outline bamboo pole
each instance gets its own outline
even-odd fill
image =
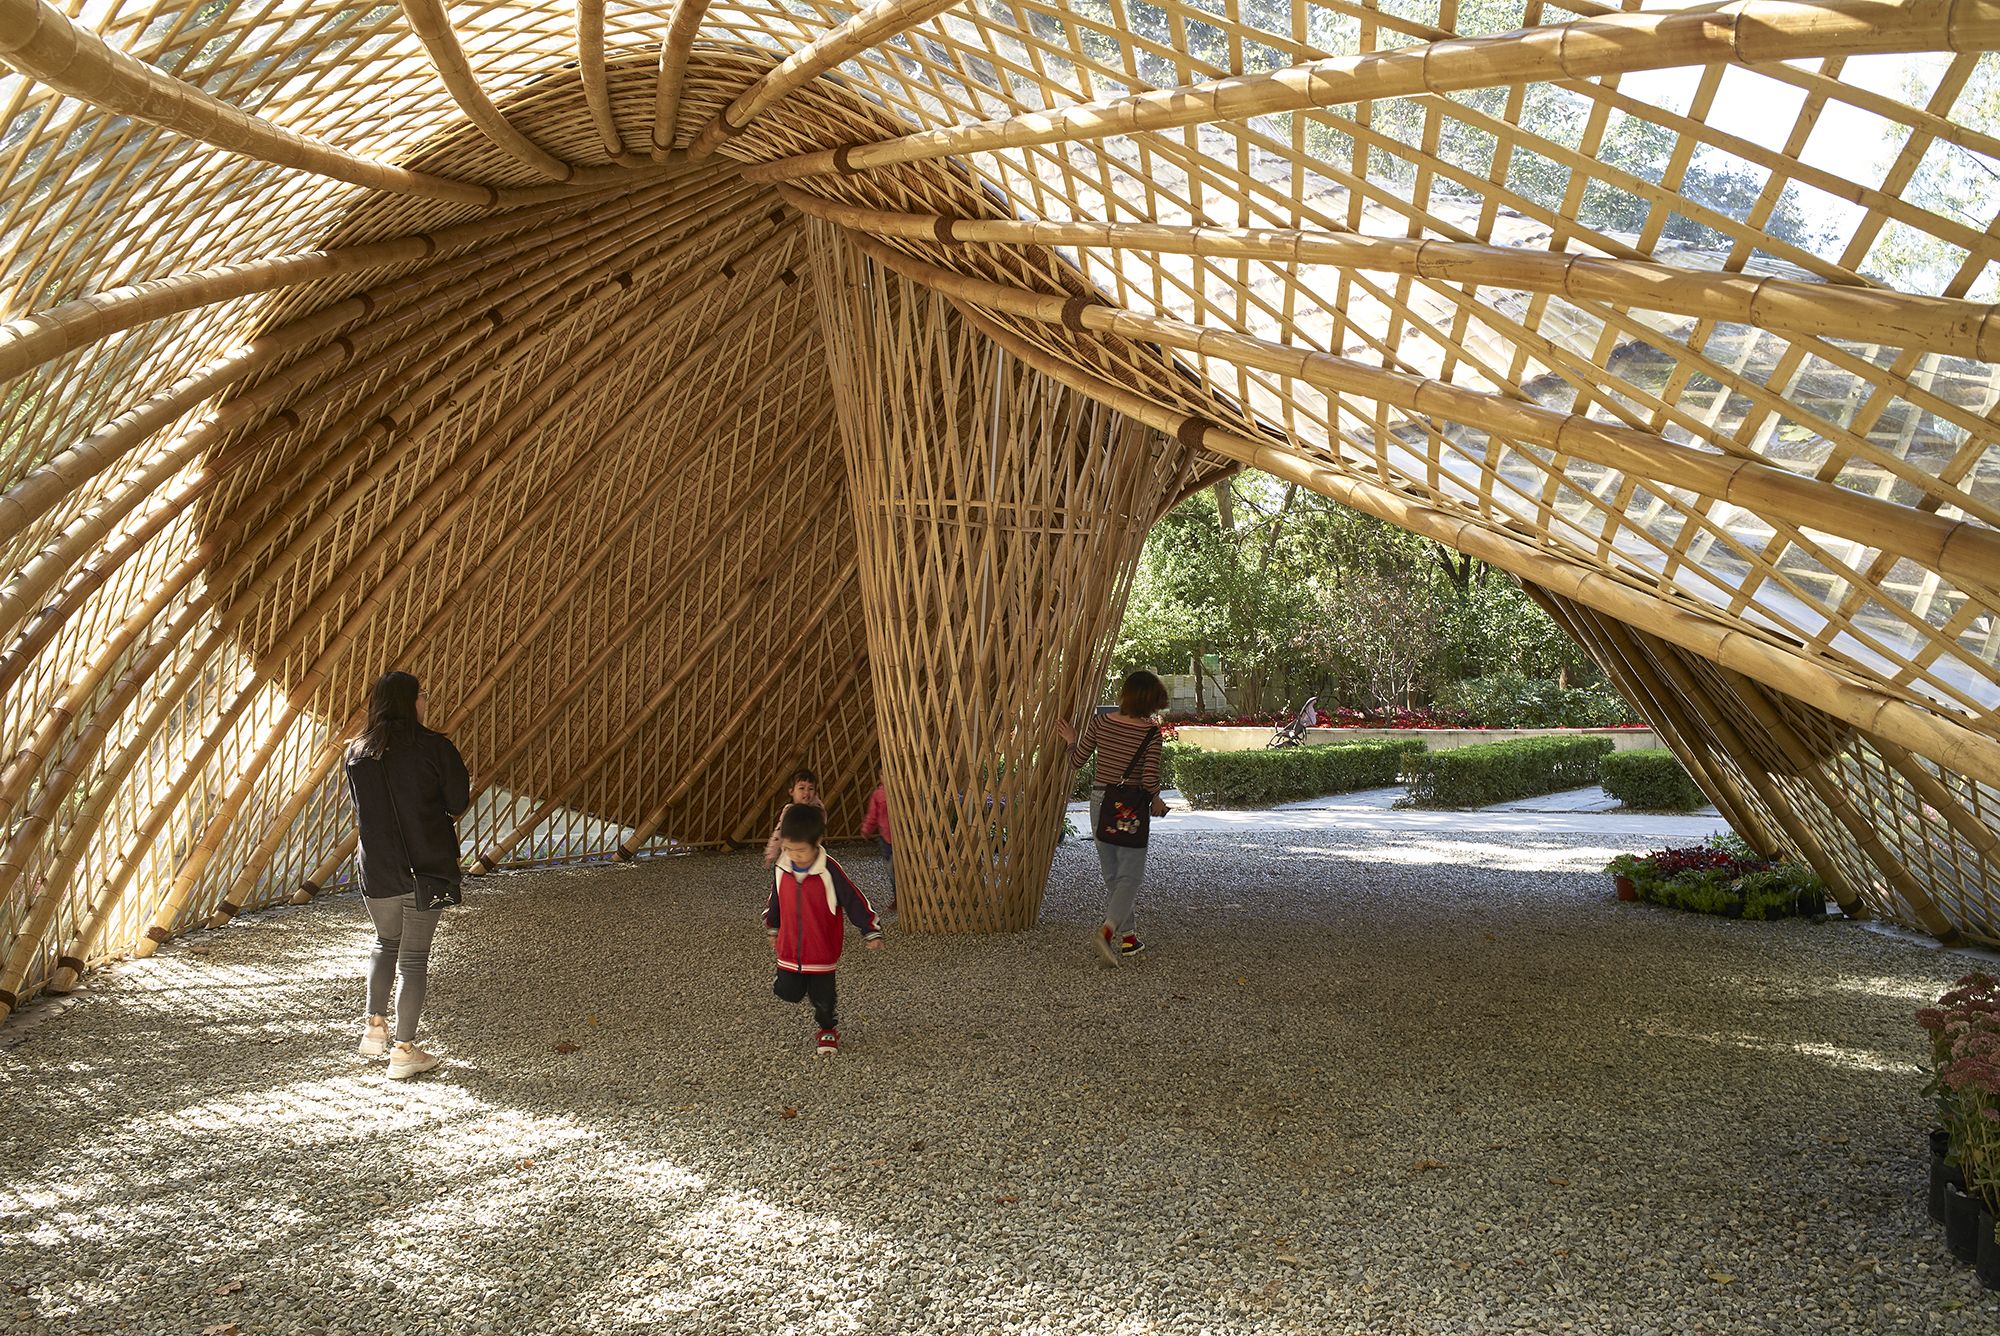
[[[1144,223],[1017,221],[876,210],[827,200],[790,185],[777,186],[778,197],[800,211],[877,237],[956,245],[1058,246],[1259,261],[1286,266],[1324,265],[1409,276],[1444,283],[1494,286],[1553,294],[1575,302],[1598,302],[1746,324],[1790,334],[1902,346],[2000,362],[2000,305],[1868,287],[1681,268],[1662,263],[1430,239],[1406,239],[1294,229],[1262,229]]]
[[[153,803],[147,815],[134,830],[105,879],[103,890],[89,909],[79,917],[62,960],[50,981],[48,992],[70,992],[96,948],[100,933],[124,903],[134,878],[167,821],[254,700],[255,670],[245,667],[228,689],[228,701],[195,750],[173,772],[165,793]]]
[[[479,219],[474,222],[360,245],[280,255],[118,286],[29,314],[0,327],[0,380],[5,380],[119,332],[208,305],[303,284],[313,280],[429,260],[519,232],[532,236],[553,236],[575,231],[584,220],[603,226],[640,207],[627,190],[593,206],[580,219],[571,201]],[[324,319],[319,312],[260,336],[259,342],[295,343]]]
[[[514,158],[546,176],[566,183],[575,177],[577,168],[542,149],[511,123],[486,94],[463,52],[443,0],[399,0],[406,22],[425,47],[438,74],[459,108],[493,143]]]
[[[594,760],[568,779],[556,794],[538,803],[529,815],[474,860],[469,869],[473,875],[483,875],[497,869],[513,849],[568,800],[575,791],[590,780],[610,757],[644,726],[724,637],[736,630],[735,622],[767,595],[778,574],[790,567],[790,560],[772,566],[760,579],[737,598],[726,617],[718,618],[691,652],[683,656],[680,665],[644,702]],[[833,593],[842,593],[854,574],[851,562],[836,580],[829,582]],[[817,623],[831,604],[831,597],[824,597],[811,616],[808,633],[818,631]]]
[[[1721,62],[1745,64],[1921,51],[1978,51],[2000,46],[2000,6],[1989,0],[1746,0],[1724,8],[1616,13],[1483,38],[1457,38],[1302,63],[1288,68],[902,135],[891,139],[777,158],[744,168],[748,180],[778,181],[831,173],[845,175],[892,165],[1039,145],[1070,143],[1411,96],[1436,95],[1537,82],[1593,79],[1631,72]]]
[[[660,159],[672,149],[677,135],[680,108],[687,64],[710,0],[676,0],[671,21],[662,44],[656,85],[654,115],[651,141],[654,158]]]
[[[1702,746],[1703,738],[1671,692],[1665,691],[1647,664],[1644,669],[1580,619],[1571,617],[1568,607],[1531,582],[1522,581],[1521,588],[1610,675],[1625,698],[1638,707],[1731,827],[1767,857],[1779,847],[1761,820],[1752,818],[1753,810],[1724,772],[1712,769]]]
[[[88,105],[268,163],[372,189],[486,208],[552,199],[572,186],[595,186],[626,174],[624,168],[578,169],[563,186],[526,188],[498,187],[418,172],[360,157],[278,127],[110,46],[43,0],[0,0],[0,58],[23,74]]]
[[[476,709],[499,679],[562,606],[565,595],[642,516],[674,476],[672,467],[665,467],[651,488],[635,500],[621,521],[602,536],[591,559],[580,565],[563,592],[545,603],[538,614],[481,682],[455,705],[443,728],[451,733]],[[338,761],[343,752],[345,735],[360,726],[361,714],[357,710],[305,778],[295,788],[264,839],[224,893],[208,925],[219,928],[243,908],[256,881],[288,835],[288,824]],[[566,497],[552,490],[504,534],[497,547],[487,554],[481,567],[493,570]],[[434,611],[420,629],[405,641],[402,653],[429,640],[471,595],[472,585],[462,585]],[[753,493],[718,527],[705,550],[709,556],[758,498]],[[652,398],[642,398],[606,430],[614,437],[632,420],[651,410]],[[310,900],[318,885],[302,886],[303,900]],[[701,569],[707,557],[697,554],[689,569]],[[670,324],[675,313],[671,308],[663,317]],[[689,439],[699,439],[703,432],[696,430]],[[634,625],[644,624],[645,618],[634,618]],[[684,299],[683,304],[703,294]]]
[[[790,54],[751,84],[697,133],[688,150],[689,161],[698,162],[710,156],[721,143],[740,134],[756,119],[792,93],[864,51],[955,6],[960,0],[877,0]]]
[[[1822,664],[1750,633],[1638,590],[1608,574],[1553,564],[1544,549],[1365,478],[1348,475],[1270,444],[1230,432],[1214,424],[1160,406],[1142,396],[1047,356],[995,323],[974,313],[968,315],[989,337],[1028,364],[1131,417],[1196,446],[1274,474],[1479,559],[1714,662],[1731,667],[1860,728],[1886,736],[1948,767],[2000,788],[2000,749],[1988,738],[1947,717],[1918,707],[1835,673]]]
[[[1725,668],[1738,698],[1745,704],[1758,723],[1782,750],[1822,804],[1849,833],[1864,856],[1880,870],[1927,931],[1947,946],[1956,942],[1961,934],[1938,910],[1924,888],[1837,785],[1833,783],[1800,738],[1789,719],[1780,712],[1756,682]]]
[[[796,635],[783,656],[774,661],[727,720],[714,730],[708,743],[684,770],[671,789],[618,846],[615,856],[619,862],[633,861],[647,842],[657,833],[671,808],[685,797],[717,757],[726,750],[747,718],[766,706],[773,689],[793,667],[793,663],[811,636],[819,632],[838,595],[844,595],[855,574],[851,564],[830,588],[803,631]],[[858,685],[867,667],[868,657],[865,649],[851,663],[829,707],[835,706]]]
[[[605,0],[576,0],[576,25],[579,78],[594,127],[607,154],[615,159],[624,156],[623,144],[612,107],[608,84],[605,49]]]
[[[1332,394],[1355,394],[1421,416],[1445,419],[1636,475],[1658,485],[1695,490],[1710,498],[1729,501],[1794,526],[1830,533],[1862,546],[1894,552],[1978,590],[2000,570],[2000,530],[1943,517],[1780,469],[1753,457],[1724,456],[1680,445],[1658,436],[1410,374],[1372,367],[1350,359],[1060,295],[1037,294],[965,276],[906,257],[873,240],[858,238],[855,244],[873,260],[951,297],[1037,322],[1177,348],[1294,378]]]
[[[19,625],[131,510],[228,432],[284,402],[276,417],[280,429],[296,429],[306,404],[292,396],[318,380],[322,395],[338,387],[339,382],[319,379],[345,367],[358,376],[400,354],[396,344],[370,358],[361,356],[366,336],[339,337],[243,393],[172,446],[155,452],[143,470],[126,480],[82,522],[70,526],[57,541],[17,571],[0,592],[0,633]],[[418,275],[383,285],[277,330],[200,376],[199,381],[123,416],[22,480],[8,495],[9,507],[22,528],[60,501],[66,492],[107,470],[193,402],[259,370],[303,344],[308,345],[426,281]],[[376,326],[377,337],[443,309],[455,296],[473,300],[485,283],[475,274]],[[247,446],[208,466],[174,502],[178,511],[253,452]],[[536,243],[533,234],[497,248],[493,254],[503,257]],[[565,224],[566,232],[582,231],[605,218],[597,214]],[[474,256],[451,262],[443,272],[480,266],[481,258]],[[488,305],[475,314],[493,330]],[[397,390],[392,385],[376,401],[385,405]]]
[[[1688,669],[1677,650],[1668,647],[1650,657],[1659,670],[1667,674],[1680,698],[1690,704],[1737,762],[1785,834],[1788,845],[1808,862],[1826,885],[1845,915],[1858,919],[1871,917],[1867,886],[1854,883],[1807,824],[1805,817],[1783,785],[1760,764],[1757,754],[1737,727],[1730,711],[1722,708]],[[1598,623],[1605,634],[1629,645],[1640,655],[1649,651],[1631,628],[1601,615]]]

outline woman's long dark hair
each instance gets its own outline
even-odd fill
[[[380,758],[389,748],[410,745],[415,739],[418,727],[416,702],[421,685],[415,676],[406,672],[392,670],[379,677],[371,687],[365,728],[349,744],[349,757]]]

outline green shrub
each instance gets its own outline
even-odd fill
[[[1475,808],[1513,799],[1579,787],[1597,781],[1602,757],[1614,750],[1613,740],[1603,737],[1550,736],[1517,739],[1426,753],[1415,759],[1410,771],[1409,803],[1416,806],[1446,808]]]
[[[1671,751],[1664,748],[1648,748],[1615,752],[1603,758],[1600,768],[1603,786],[1610,795],[1619,799],[1628,807],[1647,810],[1685,811],[1706,805],[1707,799]]]
[[[1407,765],[1426,751],[1421,738],[1355,740],[1329,745],[1270,750],[1211,752],[1189,747],[1174,762],[1178,788],[1195,808],[1259,807],[1396,783]]]
[[[1464,713],[1475,723],[1490,727],[1525,728],[1558,727],[1599,727],[1641,722],[1637,712],[1609,685],[1567,689],[1550,680],[1529,678],[1514,671],[1454,682],[1440,690],[1435,703],[1439,710]]]

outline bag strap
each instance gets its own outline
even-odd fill
[[[1137,774],[1141,770],[1145,753],[1159,735],[1158,726],[1152,726],[1136,751],[1121,782],[1122,786],[1132,784]]]

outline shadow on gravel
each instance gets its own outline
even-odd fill
[[[1089,849],[1059,852],[1041,927],[1001,939],[902,938],[842,963],[845,1052],[829,1062],[808,1055],[809,1017],[772,999],[755,859],[720,856],[489,879],[440,934],[427,1031],[451,1058],[444,1074],[401,1084],[351,1054],[367,934],[359,903],[343,897],[201,937],[91,987],[74,1010],[0,1057],[0,1218],[10,1310],[45,1331],[191,1332],[235,1322],[241,1332],[1475,1331],[1515,1324],[1592,1331],[1994,1330],[2000,1305],[1950,1262],[1921,1209],[1923,1115],[1910,1006],[1956,972],[1952,959],[1839,925],[1725,923],[1612,903],[1593,869],[1607,847],[1593,836],[1511,845],[1425,833],[1393,844],[1234,833],[1162,838],[1151,858],[1142,924],[1153,951],[1115,971],[1095,963],[1084,942],[1098,904]],[[880,865],[852,859],[865,886]]]

